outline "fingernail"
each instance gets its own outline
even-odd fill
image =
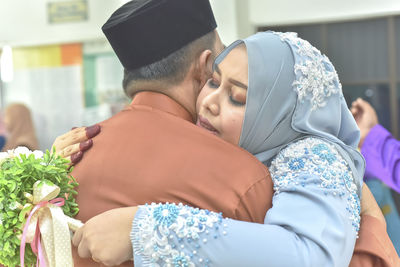
[[[72,127],[71,130],[73,130],[79,127]]]
[[[93,144],[93,140],[92,139],[88,139],[90,140],[87,140],[83,142],[81,142],[79,146],[80,150],[81,151],[85,151],[89,149]]]
[[[71,162],[74,164],[78,163],[81,160],[83,156],[83,152],[80,151],[76,153],[72,155],[71,156]]]
[[[100,126],[97,124],[94,125],[89,127],[87,127],[85,128],[86,132],[86,135],[88,139],[92,138],[97,135],[100,131]]]

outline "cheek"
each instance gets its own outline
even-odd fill
[[[225,134],[227,135],[227,139],[229,139],[229,142],[234,143],[232,144],[238,145],[241,133],[244,115],[244,109],[241,108],[233,111],[231,110],[227,116],[225,121],[224,130]]]

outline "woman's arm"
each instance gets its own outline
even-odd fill
[[[273,206],[266,215],[265,224],[250,223],[222,218],[221,215],[206,211],[180,205],[168,204],[154,204],[140,207],[134,219],[131,236],[136,266],[146,266],[156,263],[161,265],[166,264],[173,266],[192,266],[196,265],[219,266],[297,266],[348,266],[353,252],[359,220],[359,207],[355,193],[345,189],[348,187],[355,188],[351,175],[346,166],[342,166],[344,160],[329,146],[314,141],[299,143],[277,157],[270,170],[274,180],[276,193],[273,199]]]
[[[161,222],[169,222],[160,218],[163,213],[165,217],[173,218],[177,210],[181,221],[178,225],[195,226],[189,241],[185,242],[185,232],[175,234],[176,230],[171,231],[171,236],[180,235],[180,239],[169,241],[171,248],[178,248],[183,245],[188,251],[190,260],[196,259],[197,255],[203,255],[197,259],[211,266],[224,266],[229,263],[229,266],[236,266],[230,261],[240,257],[239,263],[258,261],[254,266],[265,266],[265,259],[263,245],[252,242],[275,237],[273,233],[264,237],[256,234],[266,232],[263,225],[240,222],[234,222],[240,224],[239,229],[235,229],[230,220],[224,219],[218,214],[208,213],[204,210],[195,209],[187,207],[171,205],[152,205],[162,207],[157,211],[149,206],[140,207],[145,212],[135,218],[135,231],[131,231],[131,223],[137,209],[134,207],[111,210],[98,215],[89,220],[74,236],[73,242],[79,249],[80,257],[91,257],[109,266],[117,265],[132,257],[132,245],[129,239],[125,242],[126,237],[132,232],[132,240],[137,251],[136,266],[143,266],[143,254],[149,254],[155,246],[148,246],[141,252],[141,242],[159,242],[151,239],[155,236],[151,227],[146,230],[139,230],[144,227],[156,225],[150,222],[157,218]],[[355,267],[387,267],[398,266],[399,260],[395,250],[386,232],[379,209],[371,197],[368,201],[368,193],[363,187],[362,210],[362,219],[360,232],[350,266]],[[240,240],[244,236],[249,239],[249,245],[244,247],[246,253],[235,255],[232,251],[239,248],[231,247],[236,242],[230,240],[230,233],[237,233]],[[283,242],[280,247],[275,248],[280,254],[276,255],[277,261],[279,255],[287,254],[287,247]],[[143,239],[135,236],[138,232],[149,231]],[[213,255],[217,260],[213,264],[208,255]],[[136,223],[144,219],[148,222],[140,226]],[[165,257],[168,256],[166,250],[161,250]],[[206,247],[210,242],[214,243],[213,247]],[[194,245],[193,251],[186,244]],[[188,216],[187,223],[182,222]],[[153,218],[145,219],[150,214]],[[184,264],[185,255],[181,260]],[[155,258],[162,256],[154,254]],[[217,243],[218,249],[214,250]],[[311,212],[319,212],[311,209]],[[185,253],[183,249],[179,253]],[[271,245],[270,241],[265,242]],[[201,224],[208,227],[199,226]]]
[[[135,217],[131,238],[135,257],[135,266],[146,266],[154,261],[159,264],[166,263],[176,264],[178,260],[196,265],[203,264],[210,266],[347,266],[354,248],[355,232],[351,225],[344,221],[343,215],[335,215],[337,206],[344,207],[338,197],[321,195],[300,189],[295,193],[281,193],[279,197],[274,199],[274,206],[267,214],[267,218],[264,224],[251,223],[227,219],[223,219],[217,214],[182,206],[176,206],[172,204],[141,206]],[[164,220],[172,222],[169,227],[163,226],[163,220],[158,214],[168,214]],[[176,213],[180,214],[174,219]]]

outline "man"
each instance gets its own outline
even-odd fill
[[[128,238],[135,209],[128,206],[154,201],[165,201],[183,202],[198,207],[224,211],[224,216],[260,222],[267,209],[271,207],[272,188],[267,172],[255,159],[241,149],[234,147],[195,127],[192,123],[195,117],[195,100],[200,89],[209,75],[212,59],[221,46],[218,36],[214,41],[211,34],[216,26],[208,2],[199,0],[165,1],[132,1],[115,12],[103,29],[125,68],[124,88],[127,94],[134,97],[131,106],[111,119],[102,123],[102,133],[94,139],[95,144],[72,173],[80,182],[78,201],[81,211],[78,217],[88,223],[74,235],[74,244],[78,246],[78,255],[109,265],[115,265],[132,258],[132,247]],[[81,260],[75,255],[75,266],[92,266],[95,262]],[[365,246],[363,253],[377,257],[382,256]],[[240,206],[231,204],[240,200]],[[165,51],[160,56],[158,49]],[[199,44],[198,50],[192,44]],[[248,188],[242,196],[243,188]],[[133,264],[129,261],[126,266]]]
[[[131,105],[110,119],[101,123],[101,133],[93,139],[95,144],[85,155],[72,174],[79,183],[77,200],[80,210],[77,218],[84,222],[108,210],[122,220],[116,231],[126,232],[123,236],[111,231],[98,235],[99,228],[93,232],[91,220],[74,236],[74,243],[79,247],[73,252],[75,266],[98,266],[95,261],[108,262],[108,257],[116,257],[123,266],[131,266],[132,251],[120,248],[130,246],[129,233],[134,213],[130,209],[112,210],[116,208],[134,206],[150,202],[181,202],[189,205],[223,212],[223,216],[262,223],[267,209],[271,206],[272,184],[268,171],[259,161],[245,151],[222,140],[192,124],[196,119],[195,103],[199,92],[211,74],[213,59],[224,48],[215,29],[216,25],[208,0],[136,0],[127,3],[116,11],[102,28],[125,69],[123,85],[126,94],[133,98]],[[110,247],[107,255],[95,256],[96,246],[107,247],[110,243],[108,237],[123,237]],[[106,241],[98,240],[94,243],[84,242],[92,234]],[[107,215],[103,221],[107,223]]]

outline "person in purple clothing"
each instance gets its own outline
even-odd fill
[[[378,123],[377,115],[373,107],[367,102],[360,98],[353,102],[351,110],[360,129],[361,138],[360,139],[359,147],[366,161],[366,168],[364,178],[365,183],[367,184],[381,209],[387,223],[387,232],[397,252],[400,253],[400,221],[399,210],[396,206],[396,202],[394,198],[395,191],[400,192],[399,172],[397,164],[400,159],[400,155],[399,151],[400,145],[400,141],[396,140],[387,130]]]
[[[360,129],[361,136],[359,146],[361,152],[365,159],[366,163],[365,177],[374,177],[380,180],[394,190],[400,193],[400,163],[400,141],[397,140],[391,135],[392,134],[379,124],[377,115],[373,107],[367,102],[359,98],[352,103],[351,111]]]

